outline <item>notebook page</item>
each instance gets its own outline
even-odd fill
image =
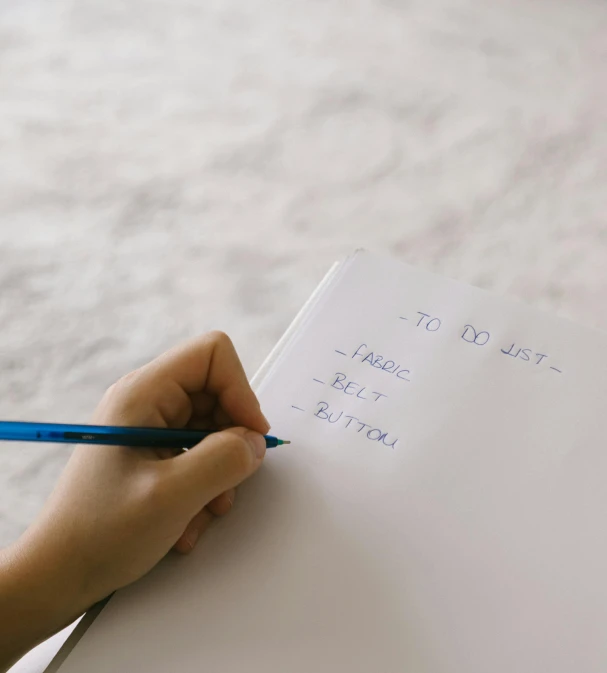
[[[170,556],[144,579],[114,597],[64,664],[61,673],[142,672],[287,673],[488,673],[603,673],[607,668],[607,487],[607,377],[605,336],[472,288],[366,253],[355,255],[278,358],[259,388],[263,409],[273,422],[273,433],[292,440],[292,445],[270,450],[262,470],[240,489],[234,511],[206,534],[191,557]]]

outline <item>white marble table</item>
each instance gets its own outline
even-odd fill
[[[334,259],[357,246],[384,251],[431,270],[520,298],[584,323],[607,329],[607,229],[604,188],[607,183],[606,3],[596,0],[429,0],[293,1],[87,0],[3,0],[0,11],[0,417],[65,422],[85,421],[107,385],[184,337],[216,327],[231,333],[249,373],[253,372]],[[68,457],[66,447],[1,445],[0,450],[0,546],[14,541],[35,516]],[[26,659],[14,670],[38,672],[59,636]]]

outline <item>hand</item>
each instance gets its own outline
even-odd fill
[[[264,434],[270,429],[229,338],[222,333],[211,333],[172,350],[120,380],[107,391],[92,419],[95,424],[111,425],[206,429],[236,426],[214,434],[189,451],[175,455],[170,451],[121,447],[78,446],[38,519],[14,546],[0,553],[0,666],[70,622],[97,601],[146,574],[172,547],[182,553],[188,553],[215,516],[226,514],[234,500],[234,488],[259,468],[265,453]]]

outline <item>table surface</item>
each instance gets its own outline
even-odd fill
[[[320,2],[145,0],[91,2],[3,0],[0,137],[0,395],[3,419],[86,423],[104,390],[118,378],[184,338],[217,327],[232,335],[249,375],[253,373],[334,260],[358,246],[383,251],[430,270],[506,294],[607,330],[607,230],[604,205],[607,113],[605,44],[607,3],[596,0],[439,0],[412,2],[361,0],[345,13],[343,0]],[[0,547],[13,541],[37,514],[70,453],[67,447],[10,445],[0,447]]]
[[[308,0],[199,3],[183,0],[78,2],[4,0],[2,7],[2,95],[0,171],[0,395],[5,419],[85,423],[108,384],[182,339],[215,327],[231,334],[249,374],[253,373],[333,261],[356,246],[387,252],[413,264],[523,300],[583,323],[607,329],[607,231],[604,212],[607,98],[600,95],[607,75],[603,36],[607,33],[607,4],[596,0],[504,0],[362,1],[347,11],[339,0],[311,4]],[[17,538],[39,511],[69,455],[67,447],[5,444],[0,450],[0,547]],[[42,671],[66,635],[64,631],[28,655],[13,672]]]

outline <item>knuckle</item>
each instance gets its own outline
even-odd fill
[[[106,391],[104,397],[108,400],[112,400],[116,398],[122,398],[125,396],[129,396],[132,392],[133,387],[140,375],[139,370],[134,370],[123,376],[111,385]]]
[[[138,381],[141,375],[141,369],[136,369],[124,375],[114,384],[118,390],[122,390],[129,389]]]
[[[139,484],[138,500],[146,503],[147,507],[155,511],[164,511],[171,500],[173,496],[173,490],[170,486],[167,471],[163,469],[163,465],[155,464],[143,473],[139,475],[138,486]]]
[[[107,404],[116,394],[116,381],[115,383],[111,384],[105,391],[102,397],[101,402],[103,404]]]
[[[165,460],[155,461],[142,465],[138,475],[139,496],[148,506],[157,511],[167,512],[167,506],[171,511],[181,500],[182,492],[179,486],[182,474],[173,460]]]
[[[111,419],[115,417],[123,421],[133,415],[141,405],[141,401],[146,387],[141,385],[141,379],[142,375],[140,370],[135,370],[120,378],[107,389],[103,396],[97,411],[97,415],[105,418],[105,422],[110,422]]]
[[[247,442],[241,437],[233,434],[230,439],[225,445],[223,453],[227,468],[231,474],[244,477],[250,473],[254,464],[253,456],[250,448]]]
[[[231,340],[229,336],[224,332],[220,330],[213,330],[207,335],[210,340],[217,345],[229,346],[233,345]]]

